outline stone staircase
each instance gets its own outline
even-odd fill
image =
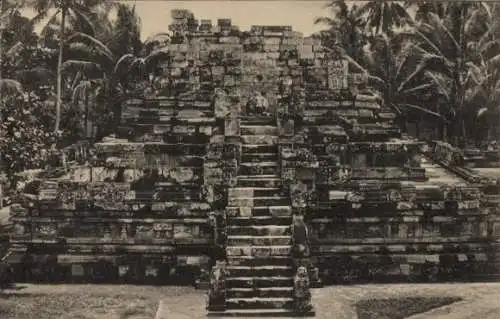
[[[294,273],[292,253],[292,211],[289,197],[282,191],[279,173],[278,159],[277,130],[272,119],[254,119],[248,120],[242,119],[241,124],[242,152],[237,185],[229,190],[228,198],[227,241],[226,252],[227,256],[226,277],[226,310],[218,313],[212,312],[208,315],[229,316],[290,316],[294,315],[293,282]]]

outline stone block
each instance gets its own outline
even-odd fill
[[[292,214],[292,208],[289,206],[275,206],[273,207],[269,207],[269,214],[274,217],[280,217],[291,216]]]
[[[229,198],[228,201],[228,206],[245,207],[254,207],[253,198]]]
[[[227,136],[239,136],[240,134],[240,121],[238,118],[234,117],[230,117],[225,119],[225,128],[224,135]]]
[[[279,135],[282,136],[293,136],[295,132],[294,125],[294,120],[292,119],[284,119],[278,121],[278,127]]]
[[[228,196],[231,198],[252,198],[254,195],[254,189],[252,188],[230,188],[228,191]]]
[[[251,217],[252,215],[252,207],[240,207],[239,210],[239,217]]]
[[[226,252],[228,256],[252,256],[252,248],[250,247],[233,246],[229,246],[226,248]]]

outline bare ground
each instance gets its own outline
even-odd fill
[[[0,293],[0,319],[19,319],[137,319],[154,318],[159,301],[164,299],[172,315],[172,318],[206,318],[205,307],[205,292],[188,287],[163,286],[165,287],[122,285],[64,285],[21,285],[22,289]],[[500,293],[500,283],[475,283],[473,284],[395,284],[336,286],[317,289],[313,290],[313,300],[318,318],[352,319],[356,317],[353,309],[360,300],[425,297],[459,297],[466,301],[495,300]]]

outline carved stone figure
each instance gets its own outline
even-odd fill
[[[309,255],[308,229],[304,221],[303,216],[297,214],[294,218],[293,232],[294,250],[294,254],[296,258],[301,258],[308,257]]]
[[[302,313],[310,311],[312,309],[311,300],[310,286],[310,282],[307,270],[305,267],[301,266],[297,270],[294,280],[294,300],[295,312]]]
[[[217,261],[215,265],[213,266],[210,277],[210,286],[209,293],[208,310],[213,311],[221,311],[225,309],[226,293],[226,275],[225,262]]]
[[[299,181],[300,182],[291,185],[290,188],[290,195],[292,202],[292,206],[295,207],[305,207],[307,204],[309,195],[307,185]]]
[[[250,97],[250,98],[248,102],[247,103],[246,108],[247,114],[252,115],[267,115],[269,111],[269,102],[267,98],[263,96],[261,92],[257,91]]]

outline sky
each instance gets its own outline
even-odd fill
[[[242,30],[249,30],[251,25],[291,25],[294,31],[302,32],[306,36],[323,29],[320,25],[314,25],[314,18],[328,14],[328,10],[324,8],[328,1],[284,1],[280,0],[272,1],[234,1],[216,0],[194,1],[160,1],[138,0],[136,1],[122,1],[131,4],[135,3],[137,12],[141,20],[141,37],[143,40],[156,33],[168,31],[168,26],[171,22],[170,10],[175,9],[186,9],[192,11],[196,19],[211,19],[214,26],[217,22],[218,18],[231,18],[234,25],[238,26]]]

